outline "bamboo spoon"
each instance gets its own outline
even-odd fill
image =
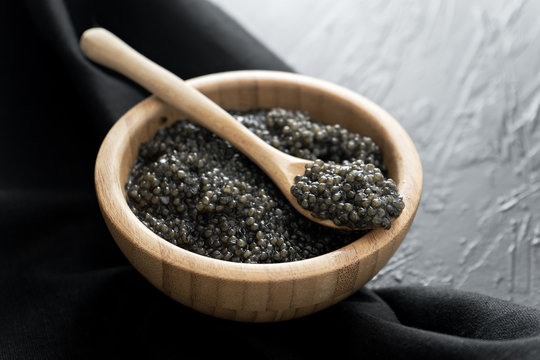
[[[90,28],[83,33],[80,40],[80,46],[85,56],[97,63],[120,73],[137,83],[169,104],[183,111],[193,121],[228,141],[237,149],[248,157],[269,176],[296,210],[309,219],[322,225],[334,228],[349,228],[338,226],[328,219],[317,219],[307,210],[302,208],[290,190],[296,175],[302,175],[305,169],[305,165],[312,162],[289,155],[269,145],[245,127],[221,107],[194,88],[188,85],[179,77],[140,54],[108,30],[101,28]]]

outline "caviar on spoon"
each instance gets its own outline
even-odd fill
[[[369,166],[360,161],[342,166],[297,158],[281,151],[268,144],[241,124],[225,110],[194,88],[186,84],[182,79],[140,54],[108,30],[101,28],[92,28],[84,32],[80,41],[81,50],[92,61],[118,72],[137,83],[170,104],[183,111],[193,121],[226,140],[261,168],[272,180],[295,209],[310,220],[329,227],[366,230],[377,227],[389,228],[391,219],[399,214],[403,208],[403,202],[393,181],[385,179],[380,172],[374,173],[373,165]]]

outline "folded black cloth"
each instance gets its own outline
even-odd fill
[[[138,50],[184,78],[226,70],[245,69],[292,70],[219,9],[207,2],[196,0],[123,0],[30,0],[4,2],[1,14],[0,99],[0,162],[3,166],[0,186],[0,359],[193,358],[216,358],[309,359],[327,357],[342,359],[540,359],[540,311],[482,295],[432,287],[399,287],[376,290],[362,289],[347,299],[325,310],[303,318],[280,323],[250,324],[221,320],[198,313],[170,299],[150,285],[122,256],[105,226],[98,208],[93,185],[93,166],[99,145],[114,121],[149,94],[133,83],[86,60],[78,50],[79,35],[90,26],[102,26],[114,32]]]

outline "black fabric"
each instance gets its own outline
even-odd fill
[[[170,0],[90,1],[6,1],[0,13],[0,34],[2,49],[0,72],[0,118],[2,122],[0,133],[0,230],[0,359],[189,358],[223,357],[274,359],[306,359],[326,357],[341,359],[540,359],[540,311],[477,294],[460,292],[446,288],[401,287],[376,290],[362,289],[347,299],[323,311],[301,319],[272,324],[246,324],[216,319],[196,312],[173,301],[151,286],[123,257],[107,230],[99,212],[93,186],[93,166],[99,145],[114,121],[133,105],[147,96],[147,92],[128,81],[87,61],[78,50],[78,39],[84,29],[97,25],[108,28],[146,55],[184,78],[220,71],[249,68],[292,70],[216,7],[204,1]]]

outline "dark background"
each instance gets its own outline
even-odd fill
[[[78,38],[84,29],[97,25],[106,27],[145,54],[185,78],[218,71],[250,68],[292,70],[291,59],[283,61],[224,13],[205,1],[41,1],[8,1],[0,14],[1,63],[0,142],[0,231],[0,359],[163,358],[222,356],[269,358],[312,358],[319,355],[340,358],[474,358],[537,359],[540,353],[540,310],[476,293],[459,291],[459,282],[448,281],[452,286],[436,286],[445,281],[446,269],[469,269],[463,284],[486,267],[496,267],[491,276],[501,275],[500,284],[513,284],[511,294],[520,292],[523,273],[534,295],[537,274],[533,254],[524,273],[519,265],[523,247],[534,248],[537,234],[535,201],[522,208],[521,204],[536,197],[535,147],[538,89],[531,81],[538,78],[520,63],[537,45],[530,32],[515,38],[527,40],[511,70],[520,75],[505,82],[500,80],[482,87],[464,86],[460,106],[427,97],[411,104],[405,95],[427,91],[425,83],[415,81],[399,98],[392,98],[393,91],[383,92],[379,102],[390,107],[415,138],[426,166],[426,199],[415,226],[394,260],[375,281],[376,289],[365,288],[337,305],[306,318],[275,324],[242,324],[211,318],[176,303],[147,283],[123,257],[106,229],[98,209],[92,182],[95,156],[103,138],[116,119],[148,93],[133,84],[88,62],[78,51]],[[468,165],[457,157],[460,149],[474,159],[484,140],[505,131],[519,131],[519,142],[503,136],[499,149],[503,157],[487,154],[485,159],[493,159],[492,176],[508,165],[524,171],[494,177],[494,182],[509,192],[518,203],[504,196],[475,201],[467,191],[469,203],[486,210],[481,232],[467,231],[464,223],[478,214],[476,207],[466,216],[447,204],[485,173],[483,158]],[[395,58],[384,50],[365,86],[374,98]],[[480,50],[469,53],[456,45],[455,59],[467,58],[472,70],[486,65],[494,57],[484,56],[479,64]],[[498,89],[517,89],[523,78],[524,90],[514,90],[513,103],[496,112]],[[457,76],[461,85],[479,82],[463,65],[457,73],[445,72],[443,85]],[[360,53],[350,50],[347,56],[368,59],[385,46],[358,42]],[[450,244],[468,247],[463,267],[445,265],[449,258],[459,263],[459,254],[453,257]],[[449,208],[458,216],[443,234],[437,230]],[[530,14],[525,4],[503,20],[520,27],[519,14]],[[490,118],[497,127],[490,132],[476,126]],[[519,145],[530,163],[520,163],[513,146]],[[409,34],[403,22],[385,33]],[[437,208],[433,190],[448,189]],[[402,63],[395,75],[415,78]],[[494,97],[490,107],[484,107],[483,89]],[[479,194],[488,186],[481,182],[470,192]],[[462,132],[455,121],[472,125]],[[501,226],[489,243],[482,242]],[[454,140],[431,143],[431,138]],[[457,182],[469,173],[471,181]],[[493,246],[493,251],[481,252],[484,246]],[[484,38],[494,42],[498,33]],[[408,19],[390,12],[394,19]],[[327,42],[326,51],[336,53]],[[398,286],[400,281],[414,286]],[[456,192],[450,185],[460,184]],[[498,225],[507,221],[512,227]],[[416,7],[418,17],[423,8]]]

